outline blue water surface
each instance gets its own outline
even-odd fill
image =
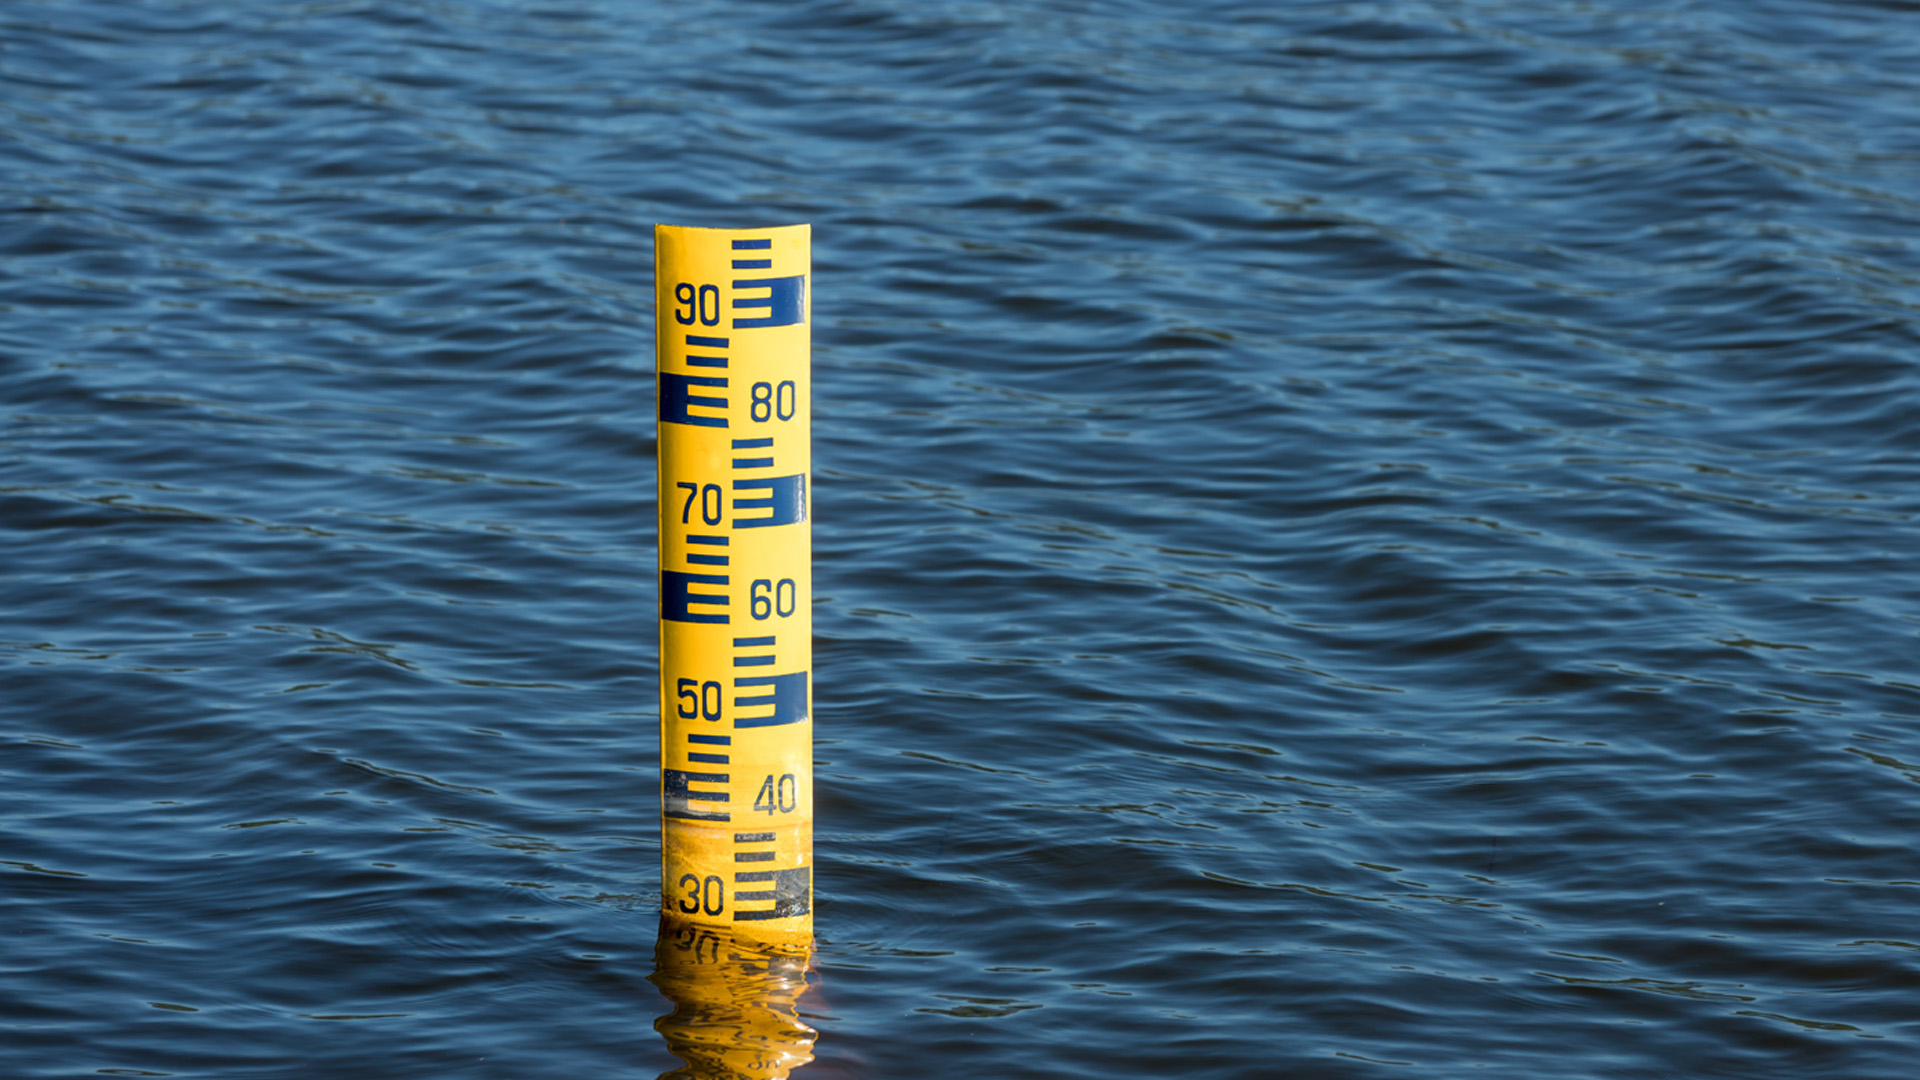
[[[1225,2],[750,0],[9,0],[0,31],[0,1075],[297,1078],[775,1076],[900,1078],[1908,1077],[1920,1046],[1920,792],[1920,6],[1887,0]],[[743,966],[724,985],[767,988],[792,1045],[724,1060],[687,1049],[686,1018],[752,1035],[658,937],[651,237],[653,224],[813,224],[818,950],[811,969]]]

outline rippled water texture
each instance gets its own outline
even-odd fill
[[[0,1074],[331,1078],[760,1076],[839,1077],[1906,1077],[1920,1048],[1919,808],[1920,10],[1910,3],[1038,3],[10,0],[0,30]],[[811,969],[657,933],[651,231],[656,223],[814,226],[818,949]]]

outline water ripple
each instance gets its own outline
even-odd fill
[[[0,17],[0,583],[0,773],[0,906],[12,925],[0,1057],[9,1075],[754,1075],[725,1037],[805,1076],[1327,1074],[1906,1076],[1920,681],[1913,672],[1920,253],[1920,55],[1899,3],[1691,6],[1395,2],[1264,5],[799,3],[104,3],[21,1]],[[803,221],[815,232],[819,945],[814,965],[732,958],[715,984],[766,997],[751,1015],[689,974],[706,946],[656,938],[650,224]]]

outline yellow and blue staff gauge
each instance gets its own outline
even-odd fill
[[[810,226],[736,230],[656,225],[655,244],[663,911],[672,918],[775,944],[805,945],[812,937],[812,736],[810,510]]]

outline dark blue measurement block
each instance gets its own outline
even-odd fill
[[[742,510],[768,510],[768,516],[747,518],[735,517],[730,524],[736,529],[787,525],[806,520],[806,473],[783,476],[732,480],[732,488],[735,493],[733,507],[736,513]],[[739,492],[765,491],[764,497],[740,498]]]
[[[736,902],[773,901],[773,908],[765,910],[735,910],[734,921],[754,921],[809,914],[810,908],[811,867],[803,867],[767,871],[740,871],[735,873],[736,890],[734,898]],[[738,889],[738,884],[767,882],[771,887],[763,890],[745,891]]]
[[[774,675],[734,677],[733,683],[736,690],[733,725],[734,729],[779,726],[801,722],[808,717],[808,672],[803,671]],[[753,717],[739,716],[738,710],[770,705],[773,709],[769,714]],[[750,697],[738,695],[740,689],[767,687],[768,692]]]
[[[661,619],[672,621],[726,624],[730,619],[725,612],[692,611],[694,605],[725,607],[730,602],[726,594],[698,593],[692,592],[694,585],[714,585],[725,587],[730,582],[727,575],[662,570],[660,574],[659,607]]]
[[[689,411],[694,407],[726,409],[727,398],[693,393],[696,388],[712,388],[725,389],[728,384],[726,377],[667,373],[659,373],[658,378],[658,417],[660,421],[700,426],[725,428],[727,424],[726,416],[698,415]]]
[[[728,783],[730,776],[726,773],[696,772],[667,768],[662,770],[663,782],[663,813],[666,817],[688,820],[725,822],[730,820],[729,812],[722,810],[696,809],[693,803],[729,802],[729,793],[693,790],[690,785],[694,783]]]
[[[736,279],[731,282],[735,290],[765,288],[769,294],[763,297],[743,297],[736,295],[731,306],[738,312],[743,309],[766,309],[764,316],[743,318],[736,314],[732,321],[733,328],[761,328],[801,324],[803,320],[805,305],[805,274],[779,277]]]

